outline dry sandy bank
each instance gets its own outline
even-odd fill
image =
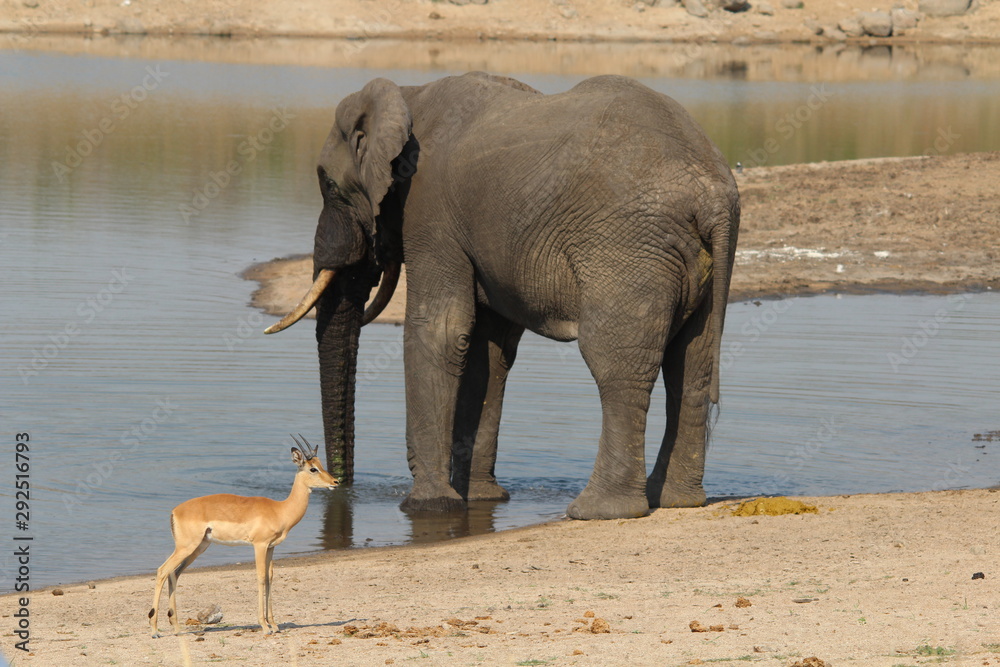
[[[13,596],[0,597],[3,653],[27,665],[188,664],[221,663],[312,665],[651,665],[738,664],[885,667],[938,664],[1000,666],[1000,492],[973,490],[801,499],[818,507],[816,514],[736,517],[730,501],[696,509],[660,510],[643,519],[601,522],[563,522],[428,545],[333,552],[312,558],[280,561],[276,569],[275,612],[284,632],[271,638],[254,629],[256,590],[252,569],[245,566],[190,571],[182,577],[178,596],[181,621],[216,603],[224,610],[224,626],[188,626],[180,637],[149,638],[146,616],[152,595],[152,574],[65,587],[61,597],[46,589],[31,594],[32,656],[13,650]],[[693,621],[710,630],[692,632]],[[825,663],[802,662],[813,655]]]
[[[0,30],[32,34],[58,32],[98,34],[220,35],[342,37],[357,39],[397,38],[620,41],[730,41],[767,43],[798,41],[827,42],[847,39],[868,43],[873,37],[847,38],[833,30],[842,20],[873,9],[887,11],[897,4],[916,11],[919,0],[840,0],[836,2],[805,0],[802,7],[788,8],[781,0],[751,3],[750,10],[736,13],[716,9],[701,19],[669,0],[648,3],[631,0],[492,0],[483,5],[426,0],[284,0],[262,3],[239,0],[209,0],[203,3],[186,0],[85,0],[4,0],[0,8]],[[939,18],[927,17],[887,40],[891,42],[995,42],[1000,40],[1000,4],[994,0],[979,0],[977,9],[965,15]],[[823,35],[817,35],[813,26],[827,26]]]

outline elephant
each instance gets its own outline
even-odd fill
[[[548,95],[509,77],[474,72],[407,87],[378,77],[341,101],[316,166],[323,204],[314,238],[314,284],[299,304],[267,333],[288,327],[315,306],[324,430],[331,474],[349,479],[352,474],[356,359],[360,329],[389,302],[403,262],[407,272],[404,348],[407,458],[414,485],[400,507],[407,512],[464,510],[468,501],[509,499],[495,475],[498,432],[506,379],[525,328],[556,341],[576,341],[598,387],[602,410],[602,426],[593,473],[566,513],[577,520],[643,517],[651,508],[700,506],[707,500],[702,486],[710,409],[719,399],[720,346],[740,218],[739,189],[724,157],[690,115],[674,100],[624,76],[600,76],[582,81],[566,92]],[[667,426],[653,471],[646,477],[644,439],[650,393],[661,371],[667,391]],[[376,284],[380,287],[367,310],[365,304]]]

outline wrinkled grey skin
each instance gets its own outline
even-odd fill
[[[734,179],[721,153],[677,102],[624,77],[604,76],[586,80],[565,93],[546,96],[512,79],[474,73],[409,88],[378,78],[342,101],[317,166],[324,204],[315,238],[314,269],[338,269],[338,278],[319,301],[317,327],[327,448],[347,448],[345,466],[351,465],[356,350],[364,302],[387,262],[405,260],[407,275],[405,350],[408,461],[415,482],[402,507],[410,511],[462,509],[467,500],[501,500],[509,497],[493,476],[504,384],[524,328],[558,341],[576,340],[600,390],[603,424],[594,471],[584,491],[569,505],[568,516],[583,519],[638,517],[655,507],[699,506],[706,500],[702,485],[709,406],[718,400],[719,347],[739,224],[739,198]],[[667,428],[654,470],[646,480],[643,445],[650,392],[661,368],[667,390]],[[350,474],[331,465],[331,474]]]

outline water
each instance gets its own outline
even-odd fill
[[[411,84],[449,73],[234,65],[41,54],[0,50],[0,192],[0,281],[4,286],[0,327],[0,412],[12,457],[14,433],[30,433],[32,586],[154,570],[171,550],[168,510],[189,497],[217,492],[283,497],[290,483],[289,431],[320,440],[318,380],[311,326],[295,327],[276,338],[260,335],[268,321],[246,306],[253,286],[238,276],[250,263],[309,250],[319,205],[313,165],[337,99],[378,74]],[[995,383],[1000,365],[997,296],[981,294],[964,297],[825,297],[732,305],[728,315],[722,409],[709,455],[706,483],[710,496],[771,493],[816,494],[988,486],[999,481],[993,444],[973,440],[975,434],[995,429]],[[600,425],[596,389],[575,348],[526,335],[510,380],[497,471],[513,500],[447,519],[413,522],[396,509],[410,483],[403,450],[403,392],[400,328],[374,324],[365,330],[359,363],[357,485],[350,490],[314,494],[308,516],[280,548],[281,554],[420,541],[528,524],[558,517],[587,481]],[[831,83],[837,93],[767,159],[771,162],[921,152],[940,125],[950,127],[962,138],[947,150],[998,148],[996,80],[893,83],[894,100],[913,111],[904,122],[876,110],[885,84]],[[686,103],[735,163],[787,114],[808,103],[811,83],[646,78]],[[546,91],[562,90],[583,76],[509,72]],[[647,438],[650,463],[664,428],[662,389],[656,390]],[[200,565],[248,560],[250,549],[213,547],[199,559]],[[868,145],[878,125],[921,128],[910,141],[903,131]],[[12,589],[12,558],[0,556],[0,592]],[[0,488],[10,519],[13,503],[10,477]],[[841,144],[844,133],[855,132],[849,156]],[[239,173],[226,180],[226,167],[235,160]]]

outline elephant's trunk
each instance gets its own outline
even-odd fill
[[[365,304],[372,283],[354,271],[346,270],[338,273],[338,279],[324,292],[317,305],[317,322],[316,335],[318,347],[322,408],[327,457],[327,470],[345,483],[353,481],[354,463],[354,409],[358,344]]]

